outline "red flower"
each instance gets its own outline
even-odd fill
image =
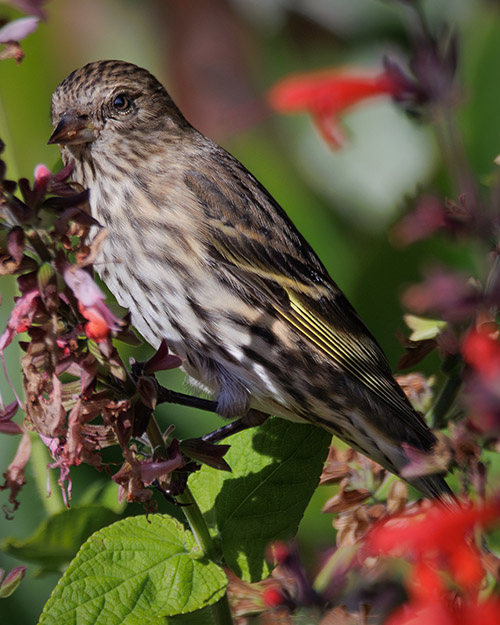
[[[98,342],[106,340],[112,330],[118,330],[120,326],[120,322],[111,312],[107,307],[105,303],[105,296],[91,277],[84,269],[77,267],[68,264],[63,272],[64,279],[66,283],[71,289],[78,300],[79,309],[82,315],[88,322],[85,326],[85,331],[88,337]]]
[[[88,338],[99,342],[107,338],[112,328],[106,318],[102,313],[100,309],[94,306],[87,308],[80,302],[78,304],[80,312],[84,318],[88,320],[88,322],[85,326],[85,332]]]
[[[474,601],[464,603],[458,602],[454,603],[450,595],[443,595],[439,598],[426,601],[412,601],[399,609],[386,621],[386,625],[479,625],[497,625],[499,621],[500,609],[500,601],[493,597],[481,603]]]
[[[500,370],[500,342],[490,335],[486,333],[475,330],[468,333],[465,338],[462,347],[462,352],[465,362],[474,368],[483,377],[491,380],[498,377]]]
[[[465,386],[464,400],[469,409],[469,423],[478,430],[491,436],[498,436],[500,432],[500,389],[498,383],[500,372],[500,343],[497,339],[498,329],[495,323],[487,323],[479,326],[479,330],[473,330],[467,333],[462,343],[462,353],[464,361],[469,365],[470,369],[466,371],[464,376]]]
[[[418,564],[429,565],[437,569],[446,567],[457,583],[464,588],[477,587],[483,578],[485,573],[481,562],[479,550],[471,540],[473,530],[478,526],[484,527],[500,522],[500,498],[496,498],[482,506],[474,506],[446,508],[437,503],[424,514],[420,513],[409,516],[394,517],[375,528],[368,543],[374,550],[392,554],[409,555],[415,559]]]
[[[352,106],[369,98],[382,95],[399,96],[401,89],[400,83],[393,77],[384,72],[376,76],[356,75],[334,69],[311,73],[293,75],[278,82],[269,92],[269,100],[272,108],[279,112],[288,112],[309,111],[324,139],[334,148],[342,147],[345,141],[344,134],[338,124],[338,116]]]
[[[490,526],[500,521],[500,497],[480,506],[445,508],[440,504],[435,504],[427,512],[392,518],[375,528],[369,539],[369,548],[398,556],[408,557],[414,561],[411,575],[406,584],[409,598],[409,602],[396,610],[387,621],[385,625],[416,625],[422,623],[429,625],[494,625],[499,622],[500,599],[493,597],[478,603],[478,588],[485,574],[479,550],[472,541],[472,534],[475,528]],[[447,591],[446,577],[439,573],[440,569],[446,569],[455,583],[461,587],[461,593]]]
[[[262,598],[265,605],[270,608],[275,608],[288,605],[288,601],[280,589],[276,587],[268,587],[263,590],[262,594]]]

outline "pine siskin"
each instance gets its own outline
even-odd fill
[[[429,452],[437,440],[395,382],[382,350],[306,241],[264,187],[230,154],[194,129],[185,119],[161,84],[148,71],[122,61],[99,61],[72,72],[58,87],[52,100],[52,119],[55,129],[48,143],[60,144],[64,163],[73,163],[72,179],[89,189],[92,214],[108,232],[95,266],[121,305],[130,309],[135,326],[150,344],[157,347],[163,338],[184,361],[182,366],[193,382],[217,399],[217,412],[228,419],[247,414],[250,408],[295,421],[312,423],[328,430],[396,475],[409,462],[401,443]],[[426,495],[434,496],[450,492],[441,476],[415,478],[412,483]]]

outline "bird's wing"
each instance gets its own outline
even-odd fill
[[[399,385],[393,379],[390,367],[381,349],[340,289],[332,280],[315,254],[280,207],[260,184],[239,164],[231,179],[223,180],[197,172],[189,172],[186,181],[191,190],[202,204],[208,217],[204,222],[203,239],[219,272],[224,270],[233,284],[239,284],[265,307],[272,306],[276,314],[294,327],[299,335],[315,345],[339,370],[362,384],[424,434],[429,434],[428,429],[416,416]]]

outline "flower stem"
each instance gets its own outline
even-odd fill
[[[339,576],[339,582],[349,569],[353,560],[361,545],[358,543],[352,546],[348,545],[337,548],[328,558],[315,578],[313,585],[314,590],[319,594],[323,594],[336,576]]]
[[[188,486],[183,493],[175,498],[179,503],[183,504],[182,509],[193,533],[202,553],[209,559],[213,561],[220,561],[220,554],[216,548],[211,536],[204,517]]]
[[[437,398],[434,404],[431,408],[426,416],[426,420],[429,420],[432,428],[439,429],[446,426],[446,418],[452,406],[455,401],[462,384],[462,380],[460,376],[453,375],[448,377],[445,383],[441,389]]]
[[[182,509],[199,546],[202,553],[207,556],[210,560],[215,561],[220,560],[220,556],[210,535],[208,527],[201,511],[188,486],[183,493],[176,496],[177,501],[182,504]],[[146,431],[153,449],[165,446],[162,434],[154,415],[151,415]]]
[[[186,488],[182,494],[176,496],[176,500],[182,505],[182,510],[198,545],[200,549],[201,554],[213,562],[217,562],[221,560],[221,555],[217,548],[210,534],[208,526],[202,513],[193,495],[188,486]],[[212,612],[216,625],[233,625],[233,621],[227,596],[227,593],[218,602],[211,607]],[[154,448],[165,445],[162,434],[154,415],[151,415],[146,432],[152,446]]]
[[[189,488],[187,486],[183,494],[176,497],[178,502],[184,504],[182,510],[189,524],[191,530],[203,554],[210,560],[215,562],[220,561],[221,555],[217,549],[211,536],[204,517],[200,509]],[[218,602],[211,607],[215,625],[233,625],[233,621],[229,604],[227,592]]]

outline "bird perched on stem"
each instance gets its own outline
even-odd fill
[[[437,440],[394,379],[384,353],[317,256],[267,190],[236,159],[189,124],[162,85],[146,70],[122,61],[96,61],[76,70],[59,85],[52,99],[52,119],[55,129],[48,143],[60,144],[64,163],[73,165],[72,179],[90,190],[91,213],[108,232],[94,266],[121,305],[130,309],[135,327],[153,347],[165,339],[174,352],[183,358],[183,368],[194,383],[217,400],[217,412],[225,418],[245,417],[258,411],[322,427],[397,475],[408,462],[401,443],[406,443],[424,452],[430,451]],[[413,478],[412,483],[426,495],[439,496],[450,491],[440,475]]]

